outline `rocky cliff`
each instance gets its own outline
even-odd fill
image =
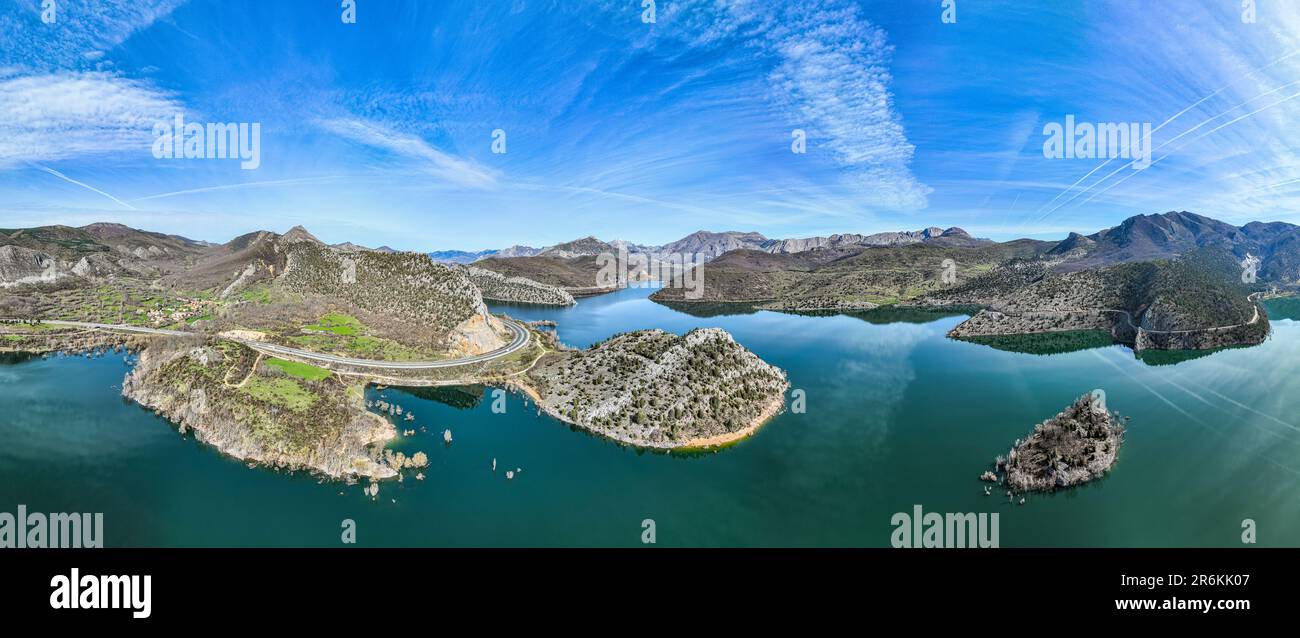
[[[57,264],[54,258],[46,253],[14,245],[0,246],[0,287],[11,287],[20,285],[52,282],[67,274],[58,272]]]
[[[396,435],[395,428],[385,420],[366,411],[362,384],[348,386],[329,379],[313,382],[293,378],[265,366],[256,353],[234,342],[155,344],[143,351],[138,364],[123,382],[123,395],[176,424],[182,433],[192,431],[199,440],[235,458],[267,466],[316,472],[333,478],[362,477],[389,478],[397,472],[382,461],[382,444]]]

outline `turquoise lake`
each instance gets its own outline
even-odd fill
[[[1162,355],[1140,360],[1127,347],[1112,345],[1048,355],[953,341],[944,336],[963,317],[884,312],[820,317],[701,308],[688,314],[651,302],[648,289],[629,289],[562,309],[493,307],[521,319],[555,319],[562,342],[582,348],[618,332],[657,327],[680,334],[696,327],[722,327],[763,359],[788,371],[792,387],[806,392],[807,412],[781,414],[746,441],[718,452],[690,455],[651,453],[623,447],[538,414],[517,395],[508,395],[505,414],[493,413],[490,389],[411,393],[395,389],[369,390],[416,413],[417,420],[397,427],[428,429],[394,446],[430,454],[426,481],[384,482],[377,502],[362,495],[362,487],[248,467],[178,433],[172,425],[119,396],[129,361],[125,356],[5,358],[0,365],[0,511],[104,512],[105,546],[340,546],[341,521],[355,520],[359,546],[641,546],[642,520],[655,520],[658,546],[889,546],[892,515],[919,504],[928,512],[999,512],[1001,546],[1241,546],[1242,520],[1256,521],[1259,546],[1300,546],[1300,313],[1300,303],[1270,302],[1274,333],[1262,346],[1220,351],[1197,357]],[[998,492],[986,497],[978,476],[1017,439],[1094,387],[1105,390],[1110,408],[1130,417],[1126,444],[1108,478],[1066,493],[1029,496],[1026,505],[1012,504]],[[443,446],[441,430],[452,429],[454,444]],[[513,481],[504,479],[505,469],[522,468]]]

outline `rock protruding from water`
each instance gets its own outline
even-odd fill
[[[1081,397],[1055,417],[1038,424],[1028,438],[1016,442],[1006,458],[998,457],[996,465],[1010,489],[1019,492],[1064,489],[1100,478],[1114,465],[1125,435],[1125,426],[1107,410],[1102,393],[1094,392]]]

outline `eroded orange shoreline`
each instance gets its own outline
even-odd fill
[[[769,400],[760,413],[748,426],[735,432],[709,437],[698,438],[687,441],[684,445],[673,448],[689,450],[722,447],[736,443],[751,436],[769,421],[777,416],[784,410],[785,398],[784,391]]]
[[[643,449],[656,450],[668,452],[675,451],[689,451],[713,449],[732,445],[753,435],[764,425],[783,411],[785,404],[785,390],[769,399],[761,411],[745,428],[725,434],[691,439],[676,445],[650,445],[640,442],[622,439],[587,427],[575,422],[546,406],[535,389],[526,384],[515,381],[508,384],[517,389],[532,399],[541,411],[555,419],[596,435],[627,445]]]

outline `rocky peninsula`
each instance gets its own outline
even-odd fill
[[[491,301],[551,306],[571,306],[576,304],[573,294],[562,288],[545,284],[523,277],[514,276],[510,277],[493,271],[471,266],[462,266],[468,277],[480,290],[484,299]]]
[[[214,340],[197,345],[164,341],[153,344],[142,352],[139,361],[123,383],[123,395],[176,424],[182,433],[192,431],[199,440],[241,460],[283,469],[312,471],[336,479],[353,477],[390,478],[398,473],[384,459],[382,445],[396,436],[396,428],[387,420],[365,409],[364,383],[343,381],[322,370],[317,372],[302,364],[273,366],[270,360],[249,348],[230,341]]]
[[[1270,332],[1267,314],[1256,301],[1257,294],[1240,280],[1240,274],[1232,255],[1218,248],[1197,249],[1168,260],[1122,264],[1089,270],[1058,272],[1053,269],[1060,263],[1053,259],[1020,260],[1000,266],[961,285],[928,294],[909,303],[918,306],[972,306],[981,308],[974,316],[950,330],[949,337],[964,339],[997,336],[1080,331],[1101,331],[1138,352],[1145,350],[1201,350],[1262,343]]]
[[[727,332],[719,329],[697,329],[681,336],[655,329],[617,335],[584,351],[562,350],[544,356],[526,377],[539,407],[556,418],[617,441],[641,447],[664,449],[714,447],[744,439],[782,410],[789,383],[783,371],[768,364],[736,342]]]

